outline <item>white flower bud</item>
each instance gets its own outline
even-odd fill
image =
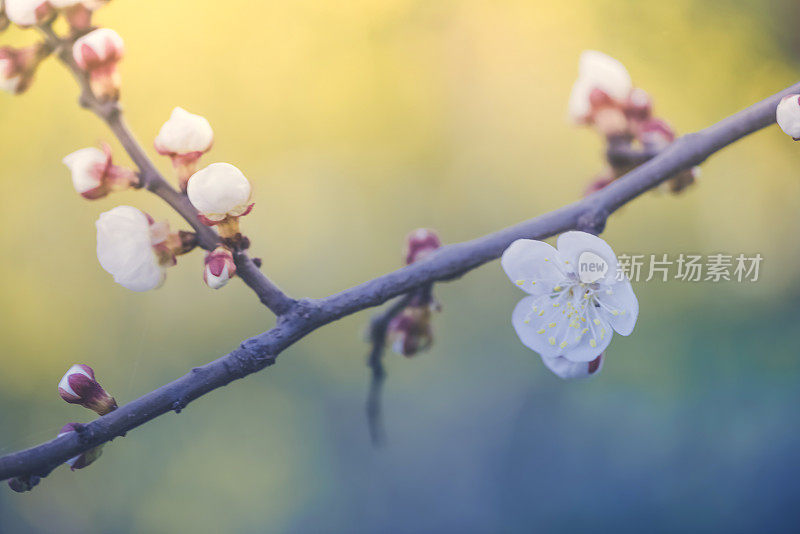
[[[119,98],[120,77],[116,67],[124,54],[124,44],[122,39],[114,30],[107,28],[101,28],[93,31],[76,40],[73,46],[73,57],[79,68],[89,73],[91,87],[93,94],[102,100],[115,100]]]
[[[204,277],[205,282],[211,289],[218,289],[224,286],[236,272],[236,268],[232,253],[230,250],[224,247],[218,247],[206,256],[205,262]]]
[[[20,26],[24,27],[33,26],[47,19],[52,15],[53,11],[51,4],[45,0],[5,0],[5,12],[10,21]]]
[[[779,126],[784,132],[795,140],[800,140],[800,94],[792,94],[783,98],[778,105],[776,111],[776,119]]]
[[[199,115],[193,114],[179,107],[175,107],[168,121],[163,124],[155,140],[155,148],[161,155],[185,155],[193,153],[204,153],[210,149],[214,138],[213,131],[207,119]]]
[[[123,190],[138,184],[138,179],[134,171],[113,165],[109,146],[104,144],[102,150],[93,147],[83,148],[72,153],[63,158],[62,162],[70,169],[74,188],[83,197],[89,199],[96,199],[106,196],[110,191]]]
[[[97,233],[97,256],[102,267],[113,276],[116,282],[132,291],[145,291],[158,288],[163,282],[166,276],[166,263],[163,256],[157,248],[163,243],[167,235],[163,230],[163,225],[153,224],[147,215],[132,206],[118,206],[109,211],[102,213],[96,223]]]
[[[633,87],[629,73],[622,63],[607,55],[597,51],[587,50],[582,53],[579,62],[579,71],[578,78],[573,86],[569,103],[569,117],[575,122],[581,123],[589,120],[592,110],[591,98],[593,91],[599,90],[612,100],[621,103],[626,100]]]
[[[251,188],[249,181],[239,169],[229,163],[214,163],[192,175],[188,182],[187,193],[190,201],[204,219],[205,224],[213,225],[229,217],[239,217],[247,214],[253,206],[250,202]]]

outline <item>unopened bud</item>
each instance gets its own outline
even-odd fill
[[[36,25],[49,20],[55,13],[51,4],[46,0],[5,0],[4,6],[6,15],[10,21],[22,27],[28,27]]]
[[[407,357],[411,357],[422,351],[426,350],[433,344],[433,334],[431,322],[431,305],[411,305],[407,307],[398,315],[391,320],[387,332],[387,337],[394,352]]]
[[[197,162],[201,156],[211,148],[214,138],[213,131],[207,119],[199,115],[193,114],[179,107],[175,107],[169,119],[163,124],[155,140],[155,148],[160,154],[169,156],[178,175],[181,190],[185,192],[188,180],[196,171]]]
[[[600,354],[597,358],[588,362],[573,362],[561,356],[553,358],[542,357],[543,363],[555,374],[563,379],[570,380],[586,378],[593,376],[601,371],[603,365],[604,355]]]
[[[208,254],[205,259],[205,265],[203,278],[205,283],[212,289],[218,289],[224,286],[236,272],[236,267],[232,252],[225,247],[218,247]]]
[[[66,20],[73,30],[86,30],[91,28],[91,18],[93,12],[106,4],[107,0],[49,0],[50,4],[55,8],[62,11]]]
[[[73,58],[80,69],[88,73],[92,92],[99,100],[118,100],[121,81],[117,66],[124,54],[124,44],[122,39],[114,30],[107,28],[101,28],[93,31],[76,40],[73,46]]]
[[[8,46],[0,47],[0,89],[13,94],[19,94],[23,92],[30,86],[37,68],[42,59],[50,52],[44,45],[33,45],[28,47],[16,49]]]
[[[59,395],[67,402],[73,404],[79,404],[94,411],[100,415],[104,415],[116,409],[117,404],[114,398],[107,394],[95,378],[93,369],[87,365],[77,364],[72,366],[62,378],[58,386]]]
[[[70,466],[72,471],[85,468],[97,460],[102,454],[103,444],[80,454],[67,460],[65,463]],[[68,423],[62,427],[57,436],[57,437],[61,437],[70,433],[78,431],[83,426],[78,423]]]
[[[8,480],[9,487],[15,492],[22,493],[32,490],[40,482],[41,478],[35,475],[28,475],[13,478]]]
[[[202,222],[209,226],[220,225],[220,234],[224,237],[231,237],[238,232],[238,217],[246,215],[250,212],[253,206],[251,199],[251,185],[242,172],[233,165],[226,163],[214,163],[192,175],[188,181],[187,192],[190,201],[198,211]]]
[[[776,111],[776,119],[779,126],[786,134],[790,136],[796,141],[800,140],[800,94],[792,94],[783,98],[778,105]]]
[[[436,232],[430,229],[420,228],[409,233],[406,239],[406,247],[405,258],[406,264],[410,264],[422,259],[437,249],[441,247],[441,242]]]
[[[62,161],[71,171],[73,186],[80,195],[87,199],[96,199],[104,197],[113,191],[120,191],[139,185],[139,179],[133,170],[114,165],[112,161],[111,147],[104,143],[103,150],[92,147],[80,149],[64,157]]]
[[[620,105],[626,99],[632,88],[632,84],[630,76],[624,65],[617,60],[598,51],[588,50],[582,53],[579,62],[579,70],[578,77],[572,89],[569,104],[569,115],[572,121],[581,124],[593,122],[593,99],[597,104],[598,91],[602,92],[614,105]]]

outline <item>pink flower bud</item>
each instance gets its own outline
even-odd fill
[[[431,304],[423,304],[419,305],[410,305],[390,321],[387,333],[387,337],[395,353],[411,358],[419,352],[427,350],[433,344],[433,334],[431,322]]]
[[[561,356],[550,358],[542,356],[543,363],[555,374],[563,379],[569,380],[586,378],[593,376],[601,371],[605,355],[601,354],[596,358],[588,362],[573,362]]]
[[[776,119],[779,126],[786,134],[790,136],[796,141],[800,140],[800,94],[792,94],[783,98],[778,105],[776,111]]]
[[[227,247],[218,247],[208,254],[205,259],[205,266],[203,278],[205,283],[212,289],[218,289],[224,286],[236,272],[236,268],[232,253]]]
[[[117,64],[122,58],[124,54],[124,44],[122,39],[113,29],[101,28],[93,31],[76,40],[73,46],[73,57],[78,67],[88,73],[91,88],[94,95],[101,100],[118,100],[121,81],[117,68]]]
[[[178,175],[181,190],[185,192],[188,180],[195,172],[198,159],[211,148],[214,138],[213,131],[207,119],[199,115],[193,114],[177,106],[173,111],[169,120],[163,124],[155,140],[155,148],[160,154],[169,156]]]
[[[51,18],[54,12],[52,5],[47,0],[5,0],[5,12],[10,21],[20,26],[25,27],[34,26]]]
[[[406,247],[405,258],[406,264],[410,264],[422,259],[437,249],[441,247],[441,242],[435,231],[428,229],[420,228],[409,233],[406,239]]]
[[[99,446],[89,450],[67,460],[65,463],[70,466],[72,471],[85,468],[97,460],[102,454],[103,445],[99,445]],[[57,438],[64,436],[72,432],[79,431],[82,427],[82,425],[78,423],[68,423],[62,427],[57,436]]]
[[[96,412],[100,415],[104,415],[116,409],[117,404],[114,398],[108,395],[96,380],[92,368],[83,364],[77,364],[72,366],[62,378],[58,386],[59,395],[67,402],[73,404],[79,404]]]
[[[25,91],[29,87],[39,63],[45,55],[42,45],[33,45],[28,47],[17,49],[8,46],[0,47],[0,89],[13,94],[19,94]]]
[[[80,149],[64,157],[62,161],[71,171],[73,186],[80,195],[87,199],[96,199],[104,197],[113,191],[124,190],[139,184],[138,177],[134,171],[126,168],[113,165],[110,147],[105,142],[102,146],[103,150],[92,147]]]

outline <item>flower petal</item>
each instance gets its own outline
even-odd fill
[[[603,353],[595,359],[589,362],[572,362],[563,357],[551,358],[542,357],[542,360],[546,367],[559,377],[566,380],[583,379],[599,374],[602,369],[604,358]]]
[[[615,253],[604,240],[590,233],[578,231],[570,231],[559,235],[557,242],[557,249],[567,269],[580,275],[582,274],[580,270],[582,266],[586,267],[586,262],[581,263],[581,256],[586,253],[599,256],[607,265],[607,270],[602,278],[596,280],[600,282],[611,283],[616,282],[617,261]]]
[[[637,321],[639,309],[638,300],[634,293],[629,281],[626,277],[623,281],[618,281],[606,290],[601,290],[597,292],[596,297],[600,302],[605,311],[606,318],[615,331],[624,336],[627,336],[631,334]]]
[[[560,259],[558,251],[546,242],[526,239],[520,239],[513,242],[504,252],[501,259],[501,264],[510,280],[524,291],[533,295],[541,295],[550,293],[554,285],[561,281],[564,277],[558,266]]]

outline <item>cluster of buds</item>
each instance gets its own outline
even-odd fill
[[[167,222],[155,222],[152,217],[131,206],[119,206],[101,214],[96,223],[97,233],[97,256],[102,267],[113,276],[116,282],[133,291],[147,291],[160,287],[165,280],[167,267],[175,265],[177,261],[176,256],[190,252],[196,245],[196,235],[190,232],[171,232]]]
[[[434,299],[431,285],[427,285],[413,292],[407,306],[396,316],[390,322],[387,329],[387,338],[394,352],[407,357],[415,356],[418,352],[427,350],[433,344],[433,333],[431,321],[432,312],[440,309],[439,304]],[[409,234],[406,239],[405,262],[409,264],[423,260],[441,246],[441,241],[434,231],[427,229],[417,229]]]
[[[791,94],[782,98],[776,109],[776,120],[780,128],[788,135],[796,141],[800,140],[800,94]]]
[[[104,197],[114,191],[119,191],[139,186],[139,178],[133,170],[113,164],[111,149],[108,144],[102,143],[102,150],[94,147],[89,147],[77,150],[63,158],[62,162],[70,169],[74,188],[82,196],[87,199],[96,199]]]
[[[239,232],[239,218],[250,213],[254,205],[251,200],[252,189],[248,180],[238,168],[228,163],[214,163],[193,174],[188,181],[187,194],[190,201],[197,210],[201,221],[208,226],[217,226],[221,237],[235,240],[242,235]]]
[[[211,149],[214,139],[214,133],[207,119],[199,115],[193,114],[179,107],[175,107],[169,119],[162,126],[154,142],[155,147],[159,154],[169,156],[177,174],[180,188],[184,192],[186,192],[188,180],[195,173],[198,161],[201,156]]]
[[[653,115],[653,104],[650,95],[642,89],[633,86],[630,75],[624,65],[617,60],[598,51],[584,51],[580,58],[578,78],[573,86],[569,104],[569,114],[572,121],[577,124],[591,126],[606,139],[608,146],[607,154],[608,166],[586,189],[587,194],[597,191],[663,150],[675,140],[675,133],[666,121]],[[668,180],[668,187],[674,193],[680,192],[694,182],[699,172],[697,167],[682,172]]]
[[[73,57],[77,66],[87,74],[92,92],[100,101],[115,101],[119,99],[121,80],[117,65],[124,55],[124,44],[122,39],[114,30],[107,28],[99,28],[88,33],[75,41],[73,47]]]
[[[13,94],[19,94],[23,92],[30,86],[38,66],[51,52],[50,47],[42,43],[38,43],[24,48],[15,48],[7,46],[0,47],[0,89]]]

